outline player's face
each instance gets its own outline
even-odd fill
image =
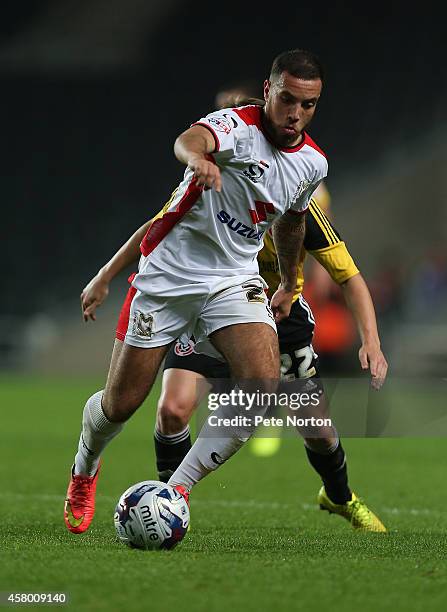
[[[283,72],[278,80],[274,82],[266,80],[264,84],[264,97],[266,102],[264,118],[266,127],[270,137],[277,146],[292,147],[301,142],[301,133],[310,122],[315,112],[317,103],[321,93],[322,83],[320,79],[306,80],[292,76],[287,72]]]

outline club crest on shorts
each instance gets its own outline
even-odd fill
[[[153,329],[154,319],[151,314],[146,314],[140,311],[135,311],[133,325],[133,334],[139,336],[150,338],[152,337],[154,333]]]
[[[244,284],[242,287],[245,291],[247,288],[246,295],[248,302],[252,302],[265,303],[266,299],[265,298],[265,293],[263,288],[257,285]]]
[[[184,357],[190,355],[194,353],[194,344],[190,339],[187,343],[183,343],[178,340],[175,345],[174,348],[174,352],[177,356]]]

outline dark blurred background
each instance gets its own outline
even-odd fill
[[[105,371],[113,338],[113,329],[126,284],[124,276],[113,285],[113,294],[94,325],[83,326],[79,309],[79,293],[88,280],[129,235],[163,205],[184,171],[173,155],[173,139],[199,117],[214,109],[217,91],[245,81],[259,83],[259,94],[275,54],[298,46],[318,53],[327,71],[323,95],[310,133],[328,155],[332,215],[374,294],[384,345],[395,372],[444,373],[447,365],[447,176],[447,95],[445,26],[434,3],[414,7],[406,2],[366,3],[326,3],[212,4],[199,0],[193,4],[180,0],[25,0],[4,6],[0,22],[2,257],[4,281],[0,309],[0,367],[58,371]]]

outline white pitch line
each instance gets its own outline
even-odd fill
[[[318,508],[317,504],[301,503],[293,504],[289,503],[269,502],[261,502],[254,500],[201,500],[193,499],[191,505],[216,506],[231,508],[241,508],[268,509],[275,510],[283,508],[300,508],[306,511],[314,511]],[[398,515],[425,516],[443,516],[447,515],[447,511],[435,510],[424,508],[409,508],[381,507],[379,511],[387,514]],[[59,503],[62,505],[65,498],[61,495],[49,494],[31,494],[8,492],[2,492],[0,496],[26,501],[33,500]],[[104,501],[116,503],[119,498],[105,495],[98,494],[97,498]]]

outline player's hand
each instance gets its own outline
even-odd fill
[[[109,291],[109,282],[102,277],[99,272],[86,286],[83,290],[80,297],[81,301],[81,305],[84,321],[86,322],[90,319],[94,321],[96,320],[96,310],[103,302],[107,298]]]
[[[294,291],[288,291],[280,286],[279,287],[272,297],[270,302],[270,306],[273,312],[275,322],[278,323],[282,320],[288,317],[290,313]]]
[[[197,180],[197,185],[204,185],[205,189],[209,189],[213,188],[218,192],[220,192],[222,187],[221,176],[219,168],[215,163],[201,157],[199,157],[190,159],[188,166],[192,169]]]
[[[386,377],[388,368],[388,364],[381,350],[379,345],[365,342],[359,350],[359,358],[362,369],[365,370],[369,369],[371,374],[371,387],[378,391],[382,386]]]

